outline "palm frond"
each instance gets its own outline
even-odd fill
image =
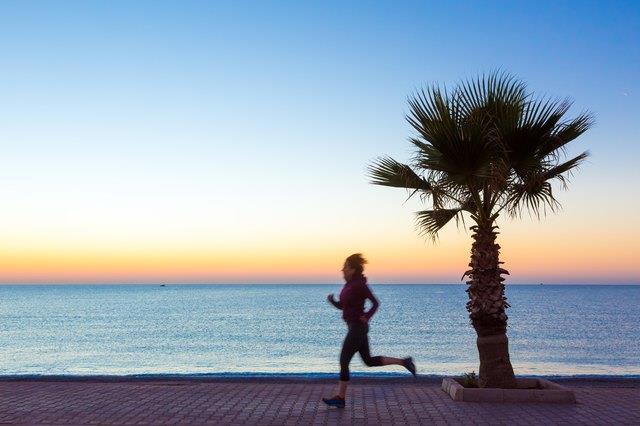
[[[522,116],[520,125],[530,129],[540,136],[551,133],[571,106],[570,100],[541,99],[535,100],[530,100],[525,106]]]
[[[450,102],[448,98],[447,93],[436,86],[428,89],[419,91],[412,96],[408,100],[410,111],[406,118],[409,123],[425,140],[429,142],[438,150],[446,149],[449,145],[454,144],[459,138],[457,125],[450,108]]]
[[[540,148],[540,156],[542,157],[550,155],[557,156],[557,151],[564,149],[565,145],[574,140],[584,133],[594,125],[595,120],[592,114],[585,112],[570,121],[558,124],[554,130],[552,131],[550,136]]]
[[[431,184],[414,172],[410,166],[400,163],[390,157],[381,157],[367,168],[371,179],[370,183],[378,185],[403,188],[426,191],[432,191],[433,188]]]
[[[422,90],[409,99],[410,112],[407,116],[407,120],[418,133],[420,137],[409,139],[418,149],[414,163],[419,169],[435,171],[448,175],[448,179],[452,184],[465,185],[472,180],[482,179],[490,162],[491,153],[488,148],[486,135],[488,128],[488,121],[478,119],[470,119],[461,113],[461,105],[458,99],[438,87],[433,87],[426,90]]]
[[[562,175],[567,172],[571,173],[571,171],[577,167],[589,156],[589,152],[585,151],[579,155],[563,163],[553,167],[543,172],[541,178],[547,181],[555,178],[556,179],[561,180],[560,181],[566,190],[566,176]]]
[[[514,106],[523,104],[527,97],[525,84],[508,73],[500,70],[491,72],[488,76],[484,74],[473,80],[467,80],[460,83],[454,92],[454,96],[456,100],[460,105],[460,109],[465,116],[471,116],[477,111],[481,111],[493,113],[498,111],[490,111],[503,108],[507,105]]]
[[[558,138],[565,143],[572,141],[581,135],[594,125],[595,121],[594,115],[588,112],[584,112],[572,120],[559,126],[554,133],[554,136]]]
[[[437,236],[437,233],[448,223],[462,211],[459,207],[458,209],[445,209],[427,210],[416,212],[416,224],[421,235],[429,237],[434,240]]]
[[[553,195],[551,183],[537,179],[525,184],[515,184],[511,187],[510,194],[510,198],[507,205],[509,214],[513,217],[517,217],[521,216],[523,210],[527,210],[530,214],[534,214],[539,219],[541,215],[546,215],[548,207],[553,212],[559,209],[560,205]]]

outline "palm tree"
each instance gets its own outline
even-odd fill
[[[502,275],[508,274],[499,258],[499,246],[496,242],[499,215],[503,213],[513,218],[526,211],[538,217],[558,208],[559,204],[552,192],[552,181],[566,187],[568,174],[588,157],[588,151],[566,160],[566,145],[589,129],[593,122],[591,114],[583,113],[572,119],[564,118],[572,103],[566,100],[536,99],[528,92],[524,83],[505,73],[495,72],[473,80],[461,82],[451,91],[436,85],[420,91],[409,98],[410,111],[406,118],[418,135],[409,139],[416,149],[411,165],[403,164],[389,157],[381,157],[368,167],[372,184],[408,189],[433,205],[431,209],[416,212],[417,225],[423,235],[436,239],[439,230],[452,220],[464,224],[466,214],[473,222],[470,267],[461,278],[468,277],[467,288],[469,299],[466,306],[472,324],[476,332],[480,363],[479,374],[480,387],[505,388],[515,387],[515,378],[509,355],[506,332],[508,307]]]

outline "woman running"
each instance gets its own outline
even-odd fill
[[[327,296],[327,300],[338,309],[342,310],[342,317],[348,327],[348,331],[344,340],[340,356],[340,379],[337,394],[331,398],[322,398],[327,405],[344,409],[346,392],[349,379],[349,363],[357,351],[366,365],[370,367],[389,365],[402,365],[416,377],[416,368],[411,357],[402,359],[383,356],[371,356],[368,339],[368,323],[380,304],[367,285],[367,280],[363,273],[366,261],[359,252],[352,255],[347,258],[342,269],[343,275],[346,282],[340,293],[339,301],[335,301],[333,293]],[[366,313],[364,308],[366,299],[371,300],[372,306]]]

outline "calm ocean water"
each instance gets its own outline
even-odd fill
[[[134,286],[0,286],[0,375],[27,374],[132,374],[337,373],[337,359],[345,329],[339,313],[324,300],[328,292],[339,293],[340,285],[288,285]],[[507,293],[511,305],[509,334],[512,360],[516,374],[557,375],[640,375],[640,286],[552,286],[508,286]],[[382,305],[371,323],[370,338],[373,355],[413,356],[421,374],[455,374],[477,370],[478,359],[474,335],[465,310],[466,294],[462,285],[372,285]],[[353,372],[404,374],[400,367],[366,368],[357,356],[352,363]]]

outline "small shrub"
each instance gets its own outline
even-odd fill
[[[478,386],[478,378],[475,373],[476,372],[472,372],[470,373],[466,373],[462,375],[461,380],[461,384],[466,388],[477,388]]]

